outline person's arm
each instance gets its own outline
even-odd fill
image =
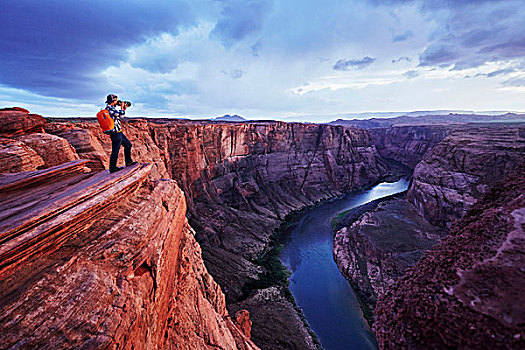
[[[108,105],[106,108],[108,111],[112,119],[114,119],[114,120],[120,117],[120,116],[125,114],[125,112],[121,110],[117,110],[114,106]]]
[[[121,115],[125,115],[125,111],[127,107],[127,106],[123,101],[120,106],[122,108],[118,111],[120,114]]]

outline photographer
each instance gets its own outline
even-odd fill
[[[110,117],[114,120],[114,130],[109,134],[112,141],[112,150],[110,158],[109,168],[110,174],[123,169],[122,167],[117,167],[117,160],[121,144],[124,148],[125,162],[127,167],[137,163],[132,160],[131,155],[131,149],[132,145],[126,136],[122,133],[121,116],[125,115],[126,108],[132,104],[128,102],[119,101],[117,95],[111,94],[107,96],[105,109],[109,112]],[[117,110],[116,106],[119,106],[121,110]]]

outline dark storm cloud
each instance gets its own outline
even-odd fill
[[[222,0],[223,6],[222,18],[217,23],[211,34],[211,35],[220,39],[224,45],[229,46],[238,41],[243,39],[247,36],[260,30],[264,20],[271,9],[273,1],[269,0]]]
[[[512,59],[525,59],[525,11],[523,11],[523,2],[516,0],[504,0],[500,1],[456,1],[452,2],[438,1],[434,3],[426,1],[422,3],[422,13],[439,24],[430,44],[420,55],[420,66],[450,66],[455,70],[479,67],[488,62],[505,61]],[[426,11],[438,7],[442,11]]]
[[[371,65],[375,60],[376,59],[371,57],[367,56],[361,59],[355,59],[345,60],[341,59],[337,61],[335,65],[333,67],[334,70],[345,71],[354,70],[352,69],[360,70],[365,68]]]
[[[43,95],[74,98],[87,98],[100,95],[104,83],[95,75],[105,68],[126,58],[126,48],[161,32],[175,32],[178,25],[191,19],[187,6],[182,2],[158,2],[154,4],[140,1],[105,1],[97,0],[82,2],[57,1],[5,0],[1,3],[0,20],[0,40],[2,44],[2,53],[0,57],[0,84],[32,91]]]

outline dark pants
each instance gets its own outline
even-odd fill
[[[120,148],[121,144],[124,148],[125,160],[126,164],[133,163],[131,156],[131,150],[132,144],[122,132],[117,133],[111,133],[110,135],[112,142],[112,152],[110,158],[109,169],[114,171],[117,167],[117,161]]]

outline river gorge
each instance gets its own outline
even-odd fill
[[[405,178],[393,183],[382,183],[374,186],[370,189],[348,194],[340,198],[328,201],[307,211],[298,219],[296,224],[283,242],[284,246],[280,256],[283,263],[291,272],[290,281],[290,289],[298,306],[302,311],[308,323],[317,336],[323,348],[327,350],[348,349],[376,349],[375,338],[362,314],[360,305],[349,283],[341,274],[333,258],[333,240],[334,234],[331,224],[332,219],[339,213],[352,209],[377,199],[405,191],[408,186],[408,182]]]
[[[373,329],[380,348],[399,348],[425,340],[436,346],[454,346],[454,335],[462,330],[441,322],[447,311],[460,322],[474,322],[481,333],[488,312],[494,320],[494,345],[522,343],[520,309],[505,313],[512,298],[482,299],[481,305],[468,306],[477,291],[479,259],[490,259],[492,249],[480,256],[470,251],[468,241],[448,242],[467,234],[454,226],[455,220],[472,220],[485,211],[504,213],[505,225],[484,218],[487,227],[497,227],[498,240],[490,242],[501,268],[511,261],[519,261],[506,276],[516,289],[522,285],[520,270],[522,255],[506,255],[504,248],[520,244],[521,201],[524,154],[523,128],[518,126],[407,126],[368,130],[350,126],[267,121],[234,123],[164,119],[130,119],[124,123],[124,131],[133,144],[133,157],[141,163],[111,176],[106,170],[111,141],[92,120],[45,119],[18,107],[1,110],[0,188],[2,200],[0,325],[6,347],[33,348],[52,343],[58,348],[72,348],[297,349],[336,348],[374,348],[375,343],[347,279],[354,286],[361,304],[373,311]],[[296,302],[290,299],[287,285],[275,280],[264,258],[275,242],[275,234],[290,214],[309,207],[287,238],[281,257],[292,273],[289,283]],[[390,197],[355,216],[353,210],[341,216],[334,243],[330,219],[337,213],[405,189],[406,195]],[[415,169],[410,185],[405,181],[376,184],[399,175],[390,158]],[[430,292],[453,306],[436,314],[424,302]],[[463,278],[458,282],[442,261],[462,261]],[[447,285],[441,285],[441,279],[422,282],[429,267],[446,276]],[[435,320],[451,337],[444,339],[439,332],[425,339]],[[429,324],[420,322],[416,314],[435,318]],[[318,339],[306,325],[299,307]],[[483,288],[491,288],[490,277]],[[408,319],[413,325],[403,328]]]

